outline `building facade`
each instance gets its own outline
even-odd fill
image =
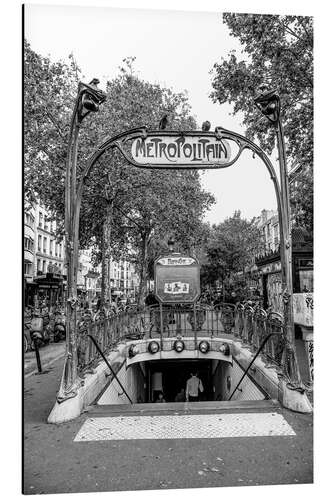
[[[116,295],[122,296],[130,298],[134,298],[138,290],[139,284],[139,279],[134,267],[133,263],[126,260],[122,260],[116,261],[110,258],[110,282],[111,294]]]
[[[32,282],[34,277],[35,271],[35,211],[33,208],[24,212],[24,277],[27,282]]]
[[[278,212],[273,210],[267,210],[265,209],[261,211],[260,216],[256,218],[256,224],[261,233],[262,243],[263,243],[261,253],[263,254],[276,251],[279,249],[280,235],[279,223],[278,216]]]
[[[260,300],[264,309],[270,309],[276,312],[283,313],[282,290],[281,264],[280,257],[280,231],[277,211],[269,210],[262,210],[261,214],[256,219],[256,223],[261,235],[261,244],[252,264],[246,267],[243,271],[236,273],[233,277],[233,288],[240,291],[252,300]],[[295,226],[292,230],[292,260],[293,294],[313,293],[313,243],[310,234],[302,227]],[[243,294],[237,293],[240,297]]]
[[[64,292],[66,284],[65,249],[64,240],[56,237],[56,222],[51,220],[48,212],[41,204],[25,209],[24,214],[24,272],[25,306],[35,306],[45,301],[50,305],[64,299]],[[139,279],[133,264],[125,260],[116,261],[110,258],[110,294],[127,298],[134,298],[138,290]],[[100,266],[95,267],[92,263],[92,249],[84,249],[79,252],[78,285],[78,294],[84,295],[90,302],[101,294],[101,271]]]
[[[25,306],[39,306],[42,302],[46,302],[48,306],[52,306],[63,299],[66,270],[64,264],[64,241],[56,238],[56,225],[55,221],[50,221],[48,212],[42,205],[37,205],[26,208],[24,212],[24,286]]]
[[[101,272],[101,266],[93,267],[92,260],[92,249],[84,249],[79,251],[79,265],[77,282],[78,288],[78,293],[85,294],[85,298],[90,302],[96,298],[100,291],[100,285],[99,287]]]
[[[56,272],[58,268],[58,274],[65,275],[64,262],[65,254],[64,241],[63,239],[59,241],[56,237],[56,221],[49,221],[49,216],[47,211],[42,206],[38,205],[35,212],[36,225],[35,238],[36,236],[35,245],[35,275],[46,274],[51,268]]]
[[[281,272],[280,249],[280,234],[278,216],[277,211],[271,211],[263,210],[257,220],[258,227],[262,235],[263,240],[263,250],[256,256],[256,264],[258,272],[258,287],[261,293],[263,301],[263,306],[265,309],[270,308],[277,312],[283,313]],[[311,237],[304,228],[295,226],[292,230],[292,264],[293,286],[293,293],[302,293],[313,292],[313,243]]]

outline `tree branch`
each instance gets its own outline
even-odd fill
[[[62,131],[60,127],[56,122],[53,117],[50,113],[46,107],[45,108],[46,116],[47,116],[53,125],[54,125],[62,139],[66,142],[67,141],[67,137],[66,136]]]
[[[114,204],[114,208],[119,211],[122,215],[136,225],[139,229],[141,232],[144,228],[144,226],[142,226],[136,222],[136,221],[126,214],[118,207],[115,205]]]

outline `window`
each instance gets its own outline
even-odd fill
[[[42,266],[41,259],[37,259],[37,271],[41,271],[42,270]]]
[[[24,274],[27,275],[31,275],[32,273],[32,264],[29,262],[25,261],[24,264]]]
[[[43,227],[43,213],[41,212],[39,212],[39,224],[38,222],[39,227]]]
[[[43,253],[46,253],[47,251],[47,239],[45,236],[43,239]]]
[[[38,235],[38,251],[41,252],[42,242],[42,236],[40,235]]]
[[[59,256],[61,259],[62,255],[62,244],[59,244]]]
[[[57,258],[58,254],[58,243],[55,243],[55,255]]]
[[[313,270],[300,270],[299,272],[300,288],[300,292],[303,293],[309,292],[313,292],[314,288]]]
[[[42,272],[45,273],[46,273],[46,262],[47,261],[43,260],[42,267]]]
[[[50,255],[53,255],[53,242],[51,239],[50,242],[49,251]]]
[[[49,224],[45,219],[44,222],[44,230],[49,231]]]

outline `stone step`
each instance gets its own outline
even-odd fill
[[[132,415],[170,414],[176,412],[182,413],[213,412],[220,412],[218,413],[241,411],[270,411],[281,407],[276,400],[253,400],[251,401],[210,401],[192,402],[186,403],[182,402],[178,403],[155,403],[110,405],[96,405],[88,407],[86,411],[90,416],[93,416]]]

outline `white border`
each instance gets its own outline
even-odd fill
[[[272,3],[262,0],[235,0],[229,1],[213,0],[199,1],[172,0],[158,2],[153,0],[75,1],[70,2],[54,0],[50,2],[26,2],[56,5],[87,5],[132,8],[153,8],[173,10],[246,12],[315,15],[316,113],[315,142],[316,200],[316,231],[315,250],[316,272],[315,316],[316,334],[315,350],[316,364],[316,407],[315,486],[307,485],[270,487],[194,490],[125,492],[111,495],[139,499],[172,498],[202,498],[206,493],[212,498],[220,498],[221,494],[237,498],[276,498],[289,493],[305,498],[316,495],[328,498],[326,492],[330,486],[331,462],[331,408],[327,405],[331,398],[330,375],[332,322],[330,316],[332,287],[331,268],[332,238],[331,234],[332,164],[331,153],[332,107],[331,103],[332,85],[331,55],[332,41],[332,12],[329,6],[330,2],[314,2],[310,0],[282,0]],[[19,496],[21,476],[20,466],[21,444],[20,434],[21,402],[19,398],[21,381],[20,352],[20,319],[19,314],[21,298],[21,170],[21,126],[21,3],[17,0],[12,0],[1,5],[2,23],[1,37],[2,57],[2,118],[1,122],[2,154],[1,212],[2,218],[2,283],[1,290],[2,318],[3,358],[6,362],[2,363],[3,383],[2,401],[6,403],[6,411],[2,410],[2,429],[6,430],[2,447],[6,454],[5,471],[2,482],[2,490],[5,498],[15,498]],[[84,499],[87,495],[77,494],[75,498]],[[55,495],[49,495],[50,500],[61,498]]]

